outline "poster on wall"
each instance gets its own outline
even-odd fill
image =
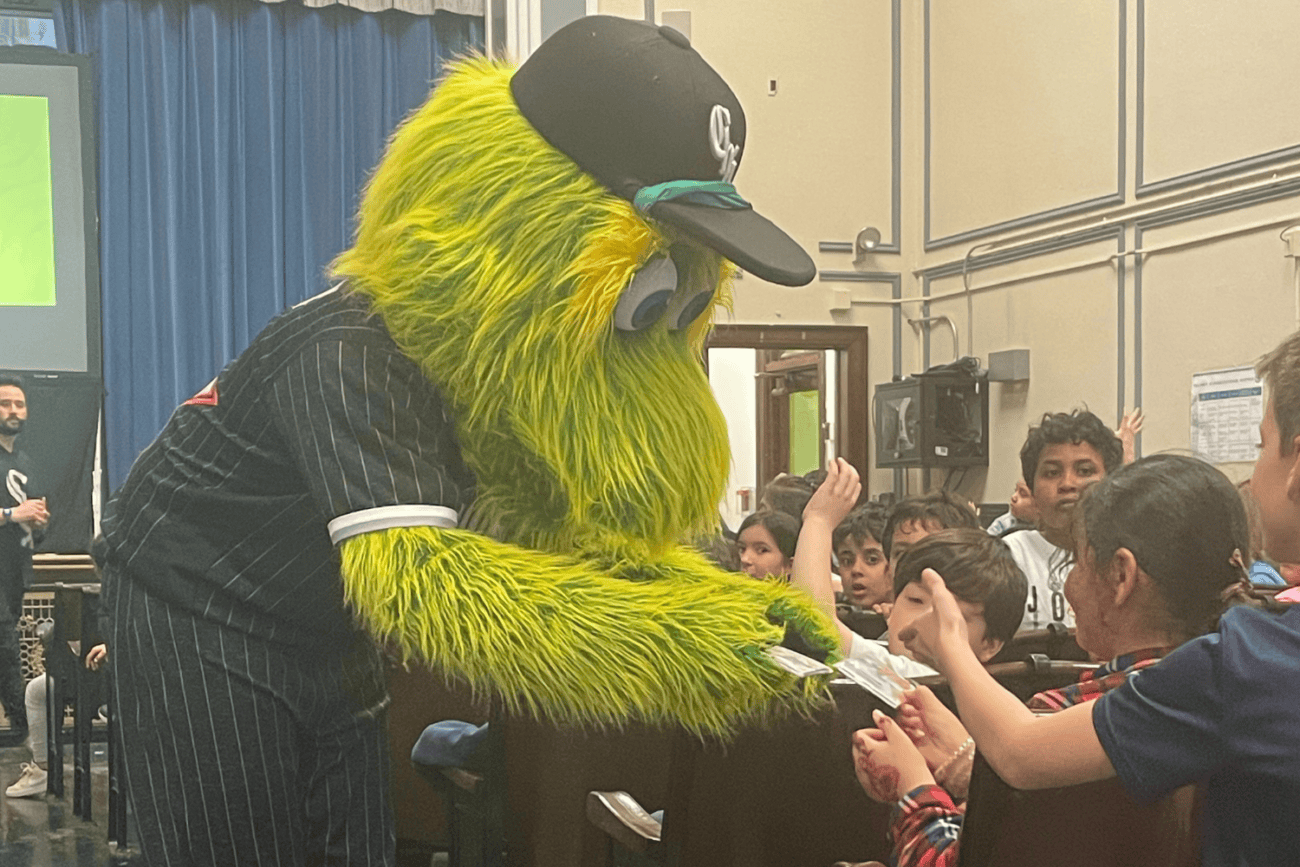
[[[1257,457],[1259,437],[1258,429],[1263,417],[1264,402],[1261,381],[1257,378],[1253,367],[1245,366],[1192,374],[1191,445],[1196,456],[1213,464],[1232,462],[1253,462]]]

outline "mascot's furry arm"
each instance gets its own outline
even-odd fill
[[[421,527],[383,530],[347,539],[341,546],[345,592],[371,634],[396,646],[406,656],[466,678],[473,687],[497,692],[513,710],[522,709],[555,721],[618,724],[634,718],[654,723],[676,722],[698,732],[727,733],[740,721],[758,719],[780,708],[809,708],[820,698],[813,682],[796,691],[793,678],[762,657],[762,649],[780,642],[785,621],[828,649],[837,641],[831,626],[803,595],[779,583],[742,578],[719,571],[692,551],[674,547],[642,570],[625,569],[624,578],[605,573],[591,560],[526,550],[467,531]]]
[[[763,654],[790,624],[827,649],[837,646],[832,626],[807,598],[785,586],[723,573],[678,543],[714,531],[731,461],[726,426],[700,362],[714,306],[728,304],[731,269],[718,253],[641,214],[544,141],[521,114],[509,88],[514,69],[480,59],[458,63],[429,99],[395,134],[362,199],[355,246],[338,257],[333,271],[378,314],[400,350],[440,392],[476,490],[456,529],[391,528],[342,540],[340,551],[345,594],[369,632],[412,658],[499,696],[511,707],[557,721],[604,725],[637,719],[719,734],[783,708],[806,708],[823,699],[817,682],[797,683]],[[620,302],[643,268],[671,257],[677,281],[668,309],[694,312],[631,332],[614,327]]]

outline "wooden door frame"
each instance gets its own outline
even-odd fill
[[[837,447],[841,455],[858,469],[863,483],[863,498],[868,495],[870,404],[868,372],[868,328],[864,326],[804,326],[723,324],[715,326],[706,344],[706,349],[720,348],[835,350],[842,353],[844,362],[837,371]],[[776,432],[767,430],[773,422],[760,410],[757,414],[756,443],[768,443]],[[764,460],[763,449],[758,448],[757,472],[758,497],[767,481],[763,474]],[[765,384],[760,377],[756,382],[756,389],[762,390]]]

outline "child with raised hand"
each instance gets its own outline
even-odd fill
[[[1292,820],[1300,799],[1300,704],[1300,608],[1272,612],[1242,605],[1223,614],[1214,632],[1193,638],[1156,664],[1144,668],[1093,701],[1073,704],[1054,714],[1039,717],[994,682],[967,650],[964,618],[939,574],[928,570],[921,579],[933,595],[933,612],[917,620],[901,637],[915,653],[934,660],[950,681],[963,721],[992,768],[1013,787],[1030,789],[1077,784],[1117,776],[1137,801],[1152,801],[1187,783],[1204,783],[1203,863],[1257,865],[1289,863],[1300,849],[1300,831]],[[1069,581],[1094,602],[1140,598],[1158,589],[1157,573],[1179,569],[1229,586],[1218,598],[1253,600],[1241,557],[1247,541],[1244,512],[1230,482],[1220,476],[1190,497],[1184,487],[1191,459],[1168,457],[1143,460],[1105,479],[1082,502],[1075,533],[1076,564]],[[1271,402],[1266,414],[1256,478],[1274,498],[1261,497],[1261,507],[1273,511],[1272,535],[1285,557],[1300,551],[1300,408],[1300,342],[1295,341],[1294,424],[1290,455],[1282,454]],[[1213,620],[1214,607],[1201,592],[1165,598],[1176,617],[1166,625]],[[1150,484],[1135,512],[1122,507],[1133,498],[1106,498],[1109,490],[1144,477]],[[875,768],[899,757],[874,748],[878,735],[862,739],[861,750]],[[894,744],[892,723],[882,722],[883,743]],[[908,844],[896,838],[896,852]],[[915,774],[898,785],[916,782]]]
[[[913,658],[895,635],[929,607],[928,592],[917,582],[921,569],[928,565],[940,566],[952,576],[964,615],[972,624],[967,635],[973,653],[987,662],[1015,632],[1022,615],[1026,590],[1025,579],[1004,544],[976,528],[937,531],[910,548],[900,561],[893,577],[896,599],[888,617],[890,636],[884,643],[861,637],[836,620],[842,654],[886,665],[903,679],[936,674],[932,667]],[[827,478],[810,499],[795,554],[792,583],[806,590],[828,616],[834,618],[834,600],[830,577],[830,544],[832,531],[852,507],[860,490],[856,469],[841,459],[828,466]]]
[[[839,634],[842,653],[847,656],[855,634],[836,618],[834,591],[830,572],[833,532],[853,508],[862,489],[858,471],[841,457],[828,462],[826,478],[814,492],[804,508],[801,527],[795,548],[791,573],[791,583],[807,592],[835,625]]]
[[[857,470],[841,457],[828,463],[826,478],[813,494],[806,506],[791,573],[791,583],[810,594],[819,608],[834,622],[839,635],[841,654],[846,657],[865,658],[887,665],[903,678],[935,674],[933,669],[906,656],[892,654],[881,642],[865,638],[850,630],[836,615],[835,601],[830,569],[833,533],[853,508],[861,491],[861,485]]]
[[[1211,629],[1221,609],[1224,594],[1242,579],[1241,559],[1232,555],[1248,538],[1244,515],[1234,508],[1235,492],[1226,478],[1214,468],[1194,458],[1161,454],[1119,471],[1085,493],[1076,516],[1076,565],[1067,578],[1065,592],[1078,614],[1078,642],[1093,658],[1108,661],[1073,685],[1038,693],[1027,705],[1038,712],[1054,712],[1099,698],[1134,674],[1153,665],[1179,645]],[[970,765],[969,736],[961,722],[926,689],[921,687],[905,695],[897,720],[932,770],[943,761],[949,768]],[[950,842],[950,830],[960,824],[960,814],[949,806],[944,794],[921,789],[900,805],[894,829],[897,849],[908,854],[899,864],[931,863],[922,856]],[[906,746],[896,746],[872,759],[877,767],[899,758]],[[942,778],[939,782],[956,801],[966,794]],[[876,744],[860,734],[861,751],[871,751]]]

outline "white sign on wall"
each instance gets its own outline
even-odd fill
[[[1191,447],[1196,456],[1211,463],[1242,462],[1254,461],[1257,455],[1258,427],[1262,420],[1264,407],[1262,385],[1252,367],[1240,367],[1192,374]]]

